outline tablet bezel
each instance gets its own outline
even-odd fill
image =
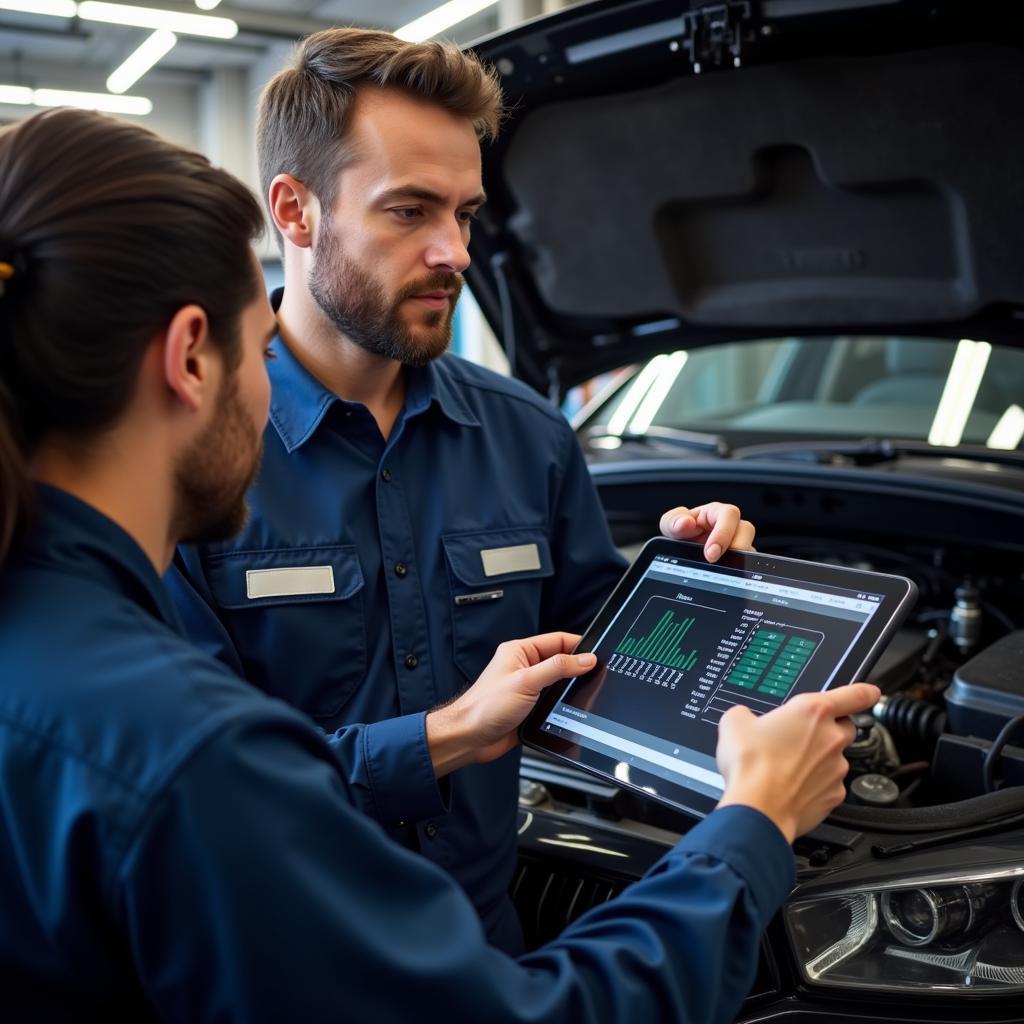
[[[576,651],[591,651],[656,555],[681,558],[713,571],[717,567],[781,577],[795,582],[851,590],[865,590],[884,595],[878,614],[840,663],[829,688],[862,679],[884,649],[916,600],[917,586],[904,577],[747,551],[727,550],[716,563],[706,561],[701,545],[656,536],[647,542],[588,627]],[[629,782],[614,774],[616,759],[542,730],[543,723],[562,693],[568,680],[562,680],[547,688],[519,731],[524,745],[677,810],[703,817],[713,809],[718,800],[678,783],[648,773],[631,765]]]

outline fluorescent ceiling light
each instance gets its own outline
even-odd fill
[[[78,4],[78,15],[81,19],[121,25],[154,29],[164,29],[182,34],[224,39],[234,38],[238,31],[237,23],[227,18],[164,10],[91,0],[86,0]]]
[[[1004,450],[1016,450],[1024,437],[1024,409],[1015,404],[1008,407],[992,431],[986,442],[987,447]]]
[[[70,106],[123,114],[146,115],[152,111],[152,103],[148,98],[56,89],[33,89],[28,87],[0,84],[0,104],[31,105],[42,107]]]
[[[212,10],[217,7],[221,0],[195,0],[196,6],[202,10],[207,11]]]
[[[630,425],[630,433],[641,434],[646,432],[666,398],[688,358],[688,351],[679,350],[668,356],[655,381],[640,405]]]
[[[133,96],[121,96],[104,93],[97,93],[52,89],[36,89],[31,92],[33,105],[44,107],[70,106],[121,114],[148,115],[152,109],[152,103],[148,98]]]
[[[620,403],[608,423],[607,429],[609,434],[621,436],[626,430],[630,419],[657,378],[668,356],[661,354],[656,356],[641,370],[630,384]]]
[[[120,94],[125,92],[174,47],[177,41],[175,34],[165,29],[157,29],[108,77],[106,84],[110,92]]]
[[[73,0],[0,0],[0,10],[12,11],[57,17],[70,18],[75,17],[77,5]]]
[[[928,437],[928,442],[933,445],[955,446],[960,443],[991,354],[991,345],[986,342],[978,342],[968,339],[960,339]]]
[[[7,85],[0,85],[0,103],[18,105],[31,105],[33,101],[32,98],[32,89],[27,87]]]
[[[495,4],[498,0],[451,0],[393,32],[400,39],[413,42],[423,41],[442,32],[464,20]]]

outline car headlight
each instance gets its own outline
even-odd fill
[[[871,988],[879,990],[948,991],[952,989],[1006,993],[1024,990],[1024,866],[972,873],[963,879],[923,878],[866,889],[850,889],[804,899],[797,898],[785,906],[784,915],[788,935],[802,976],[811,985]]]

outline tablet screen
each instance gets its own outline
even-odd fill
[[[669,552],[654,554],[623,595],[615,594],[580,647],[596,652],[599,664],[592,672],[561,685],[538,727],[545,735],[573,742],[585,763],[587,751],[609,758],[616,778],[636,784],[630,773],[653,776],[716,800],[725,785],[714,760],[718,720],[733,704],[744,704],[756,712],[767,712],[797,693],[819,691],[853,677],[836,678],[842,666],[854,672],[864,658],[849,659],[870,635],[873,642],[893,615],[891,578],[836,569],[837,576],[854,577],[861,587],[840,586],[787,575],[787,559],[757,558],[758,569],[714,565]],[[653,794],[662,787],[641,786]]]

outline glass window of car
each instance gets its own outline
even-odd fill
[[[662,354],[617,379],[582,410],[576,422],[589,433],[624,437],[668,430],[711,432],[738,438],[744,435],[871,436],[928,441],[938,445],[983,444],[1000,448],[1017,448],[1024,434],[1024,352],[979,341],[887,336],[835,336],[767,338]]]

